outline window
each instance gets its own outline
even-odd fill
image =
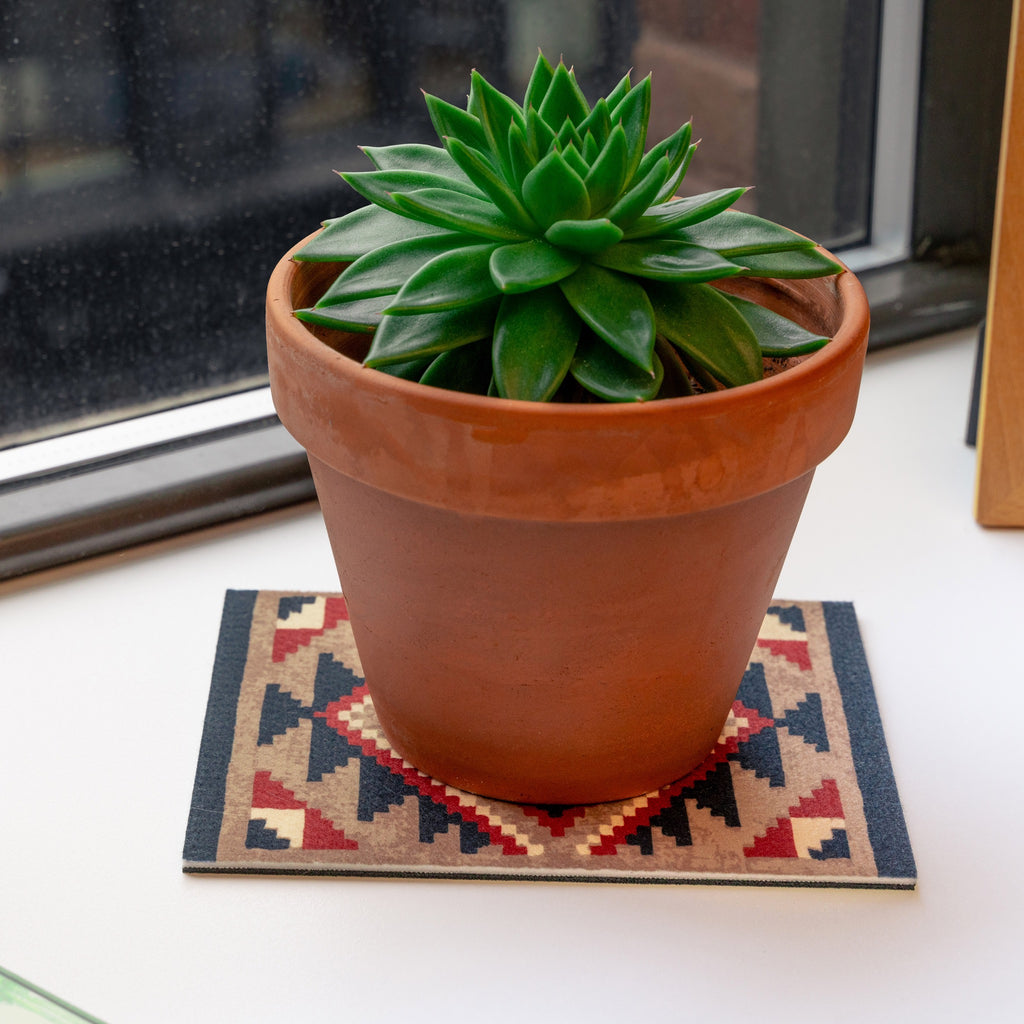
[[[631,0],[417,0],[239,0],[142,2],[138,0],[13,0],[0,15],[0,538],[0,577],[312,495],[300,453],[276,425],[265,384],[261,296],[271,268],[281,253],[325,218],[347,212],[358,200],[330,171],[363,165],[357,146],[432,136],[418,88],[459,100],[471,66],[506,88],[520,91],[539,45],[552,57],[564,52],[590,94],[607,91],[627,67],[654,74],[653,132],[664,134],[692,115],[702,147],[687,181],[693,190],[754,182],[745,204],[839,249],[856,269],[877,273],[876,338],[886,342],[907,334],[905,310],[915,291],[923,309],[939,293],[945,313],[909,319],[916,331],[981,317],[1011,2],[967,6],[967,0]]]

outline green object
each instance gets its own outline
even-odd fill
[[[0,967],[0,1024],[31,1024],[35,1022],[42,1024],[103,1024],[99,1019],[91,1016]]]
[[[330,222],[295,258],[348,264],[316,306],[295,312],[303,321],[344,330],[374,332],[365,364],[424,384],[521,400],[643,401],[702,387],[733,387],[760,379],[764,356],[804,355],[828,342],[778,314],[721,292],[708,283],[731,276],[805,278],[837,274],[843,269],[803,236],[757,216],[729,209],[747,189],[730,188],[687,197],[676,196],[696,149],[689,122],[645,153],[651,98],[650,75],[634,86],[628,75],[591,107],[563,61],[555,67],[540,53],[521,106],[473,71],[466,110],[427,94],[426,105],[443,147],[413,144],[363,149],[376,169],[341,176],[371,204]],[[662,358],[666,344],[683,373],[666,374]]]

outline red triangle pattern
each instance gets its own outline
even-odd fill
[[[787,818],[778,820],[778,825],[769,827],[764,836],[756,837],[753,846],[744,848],[744,853],[747,857],[798,858],[798,853],[795,843],[791,821]]]
[[[306,805],[295,798],[294,794],[285,788],[282,783],[273,779],[269,771],[258,771],[254,777],[253,784],[252,807],[257,808],[286,809],[297,809],[302,808]]]
[[[302,809],[305,813],[301,849],[327,850],[331,849],[350,850],[358,849],[358,843],[350,839],[317,809],[299,800],[267,771],[258,771],[254,776],[253,784],[252,809],[257,815],[261,809],[284,810]]]
[[[339,621],[349,621],[349,615],[344,596],[326,597],[323,624],[320,628],[304,628],[296,629],[280,628],[275,631],[272,656],[272,662],[283,662],[287,656],[296,652],[300,646],[308,646],[313,638],[322,635],[328,630],[335,628]]]
[[[302,845],[302,849],[331,850],[337,849],[348,850],[358,849],[358,843],[346,837],[343,830],[335,828],[332,822],[322,816],[321,812],[314,808],[307,808],[306,813]]]
[[[760,638],[756,642],[757,647],[768,649],[772,655],[784,657],[788,661],[797,665],[801,670],[810,671],[812,667],[809,654],[808,642],[804,640]]]
[[[802,818],[830,818],[834,819],[845,818],[838,787],[836,781],[832,779],[823,779],[820,789],[812,790],[811,797],[801,797],[797,806],[789,809],[791,817]]]

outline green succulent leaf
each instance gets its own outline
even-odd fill
[[[364,364],[376,367],[437,354],[492,336],[498,301],[493,299],[478,304],[440,312],[427,313],[416,316],[383,316],[374,336]]]
[[[413,171],[371,171],[367,172],[348,172],[342,175],[345,181],[365,198],[379,207],[398,213],[402,212],[395,201],[395,195],[429,188],[442,189],[482,199],[484,194],[472,183],[462,180],[455,180],[442,176]]]
[[[585,137],[588,133],[592,134],[599,148],[603,148],[607,142],[613,130],[613,126],[610,114],[609,102],[602,96],[595,103],[589,115],[579,124],[578,129],[581,135]]]
[[[818,350],[828,342],[828,338],[807,330],[790,319],[751,301],[726,293],[725,297],[746,321],[756,335],[763,355],[775,357],[784,357],[802,355]]]
[[[385,364],[378,367],[381,372],[385,372],[391,376],[418,382],[435,357],[427,357],[401,362]]]
[[[492,253],[498,248],[500,243],[482,245],[471,245],[445,252],[426,263],[407,280],[385,311],[389,316],[417,314],[446,310],[477,304],[499,293],[489,274],[489,263]]]
[[[705,282],[740,274],[744,268],[726,259],[713,250],[670,239],[645,239],[637,242],[623,242],[592,256],[593,262],[603,267],[638,277],[684,283]]]
[[[715,249],[728,258],[743,257],[754,254],[813,248],[814,243],[805,237],[775,223],[748,213],[732,210],[726,210],[713,218],[672,231],[673,237]]]
[[[650,207],[645,214],[631,224],[624,234],[629,239],[664,235],[686,226],[708,219],[726,210],[748,190],[741,187],[716,191],[667,201]]]
[[[548,401],[555,393],[565,377],[572,362],[581,328],[581,322],[559,289],[553,286],[519,295],[508,295],[503,298],[497,314],[492,352],[492,361],[497,394],[506,398],[534,401]]]
[[[431,94],[424,93],[424,97],[433,126],[439,138],[455,137],[474,149],[483,150],[487,149],[487,137],[478,119],[468,112]]]
[[[745,268],[744,276],[753,277],[796,278],[811,278],[838,274],[845,268],[816,248],[806,248],[800,250],[750,255],[741,257]]]
[[[572,375],[585,389],[603,400],[613,402],[634,402],[654,399],[660,390],[664,379],[664,366],[656,353],[653,357],[653,374],[640,369],[624,358],[602,341],[588,332],[580,342],[570,368]]]
[[[507,176],[511,178],[511,168],[508,137],[511,124],[516,124],[525,127],[523,112],[516,103],[489,83],[477,71],[473,71],[471,77],[471,88],[468,112],[475,116],[480,123],[490,151]]]
[[[737,386],[761,379],[763,372],[761,349],[753,330],[728,299],[711,285],[703,284],[681,287],[658,282],[650,287],[649,292],[656,316],[658,332],[681,350],[687,361],[705,370],[718,381],[729,386]]]
[[[340,330],[365,333],[373,330],[379,326],[383,318],[383,311],[391,299],[390,294],[363,298],[337,305],[296,310],[294,315],[303,322]]]
[[[383,245],[441,233],[446,229],[412,220],[370,204],[342,217],[327,221],[321,231],[293,256],[297,261],[320,262],[350,262]]]
[[[430,223],[447,230],[463,231],[485,238],[501,241],[518,241],[527,239],[530,235],[512,225],[491,202],[464,194],[444,189],[430,188],[406,194],[396,194],[393,198],[395,204],[401,212],[407,216]]]
[[[527,175],[523,183],[523,201],[536,222],[544,229],[559,220],[570,219],[586,219],[590,214],[589,196],[583,180],[571,167],[559,152],[550,152]]]
[[[341,273],[316,304],[317,308],[366,297],[396,293],[411,276],[432,259],[455,248],[478,243],[472,236],[449,232],[383,245],[356,259]]]
[[[590,201],[591,211],[596,214],[604,211],[619,198],[626,180],[627,173],[628,151],[625,132],[621,125],[617,125],[610,133],[604,146],[591,164],[590,168],[584,179]]]
[[[647,175],[631,187],[607,212],[606,216],[626,231],[648,209],[666,180],[669,164],[668,157],[662,157],[650,170]]]
[[[565,252],[541,239],[533,239],[528,241],[501,246],[491,254],[489,269],[492,281],[502,291],[508,294],[522,293],[553,284],[574,272],[580,265],[582,258],[576,254]]]
[[[631,180],[638,170],[643,157],[651,106],[651,78],[649,74],[637,86],[633,87],[611,111],[610,116],[613,124],[621,123],[625,131],[630,156],[627,168],[627,181]]]
[[[661,203],[676,195],[698,148],[697,143],[692,143],[687,149],[681,163],[678,168],[670,173],[655,199],[655,203]]]
[[[431,359],[419,379],[422,384],[465,393],[485,395],[488,391],[492,377],[489,339],[481,340],[443,352]],[[416,361],[415,365],[420,365],[422,361]]]
[[[538,109],[551,83],[554,73],[554,69],[543,53],[539,53],[530,77],[523,100],[523,110]]]
[[[555,131],[549,126],[535,109],[531,108],[526,112],[526,138],[528,146],[536,161],[540,160],[550,152],[555,142]]]
[[[467,182],[467,178],[448,152],[440,147],[421,144],[401,144],[384,147],[362,147],[363,152],[379,171],[417,171]]]
[[[556,141],[558,146],[563,152],[570,147],[574,147],[580,155],[584,146],[583,139],[572,122],[567,117],[561,128],[556,134]]]
[[[575,144],[571,143],[562,149],[562,155],[568,164],[583,181],[589,173],[590,167],[579,149]]]
[[[670,172],[678,168],[681,164],[691,143],[692,133],[692,122],[686,122],[670,136],[662,140],[652,147],[643,157],[637,170],[638,176],[642,176],[649,172],[651,166],[663,157],[668,157],[670,166]]]
[[[622,230],[607,218],[578,220],[561,220],[551,225],[545,233],[545,239],[552,245],[582,254],[598,253],[619,242],[623,236]]]
[[[537,157],[533,154],[527,141],[525,130],[517,124],[513,124],[510,128],[509,135],[509,149],[512,178],[518,192],[521,192],[522,182],[537,163]]]
[[[653,310],[645,288],[631,278],[589,263],[583,263],[575,273],[559,282],[559,286],[581,319],[600,337],[634,365],[649,373],[653,372],[652,358],[655,339],[655,323]]]
[[[627,72],[620,80],[605,99],[610,112],[613,111],[633,88],[631,82],[631,77]]]
[[[560,61],[554,71],[551,81],[537,110],[540,115],[553,131],[559,132],[567,119],[574,125],[578,125],[586,118],[590,111],[590,107],[577,82],[574,74]]]
[[[685,173],[693,154],[693,145],[691,141],[693,130],[688,120],[684,125],[662,142],[658,142],[651,152],[656,152],[659,146],[665,146],[665,156],[669,158],[669,176],[665,179],[665,183],[655,198],[655,202],[663,203],[675,195],[675,190]],[[644,173],[643,160],[640,160],[640,172]]]
[[[535,232],[537,227],[516,193],[507,183],[505,179],[481,153],[466,146],[456,138],[450,138],[447,142],[452,158],[475,186],[491,200],[498,209],[502,211],[516,227],[527,233]]]

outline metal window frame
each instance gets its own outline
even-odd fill
[[[315,497],[304,451],[284,430],[273,411],[268,387],[87,430],[0,453],[0,581],[231,520],[264,513]]]
[[[844,262],[856,273],[907,259],[911,254],[913,231],[913,202],[916,166],[916,141],[921,79],[920,73],[926,0],[903,0],[898,3],[885,3],[882,8],[871,218],[869,244],[843,252]]]
[[[286,434],[273,412],[268,387],[260,388],[0,451],[0,581],[245,516],[251,516],[316,497],[303,450]],[[883,10],[871,243],[843,254],[865,283],[873,309],[873,346],[979,321],[984,314],[986,267],[954,267],[912,260],[916,237],[928,227],[915,222],[916,194],[923,188],[915,156],[921,146],[919,93],[925,27],[936,8],[961,9],[969,0],[889,0]]]

